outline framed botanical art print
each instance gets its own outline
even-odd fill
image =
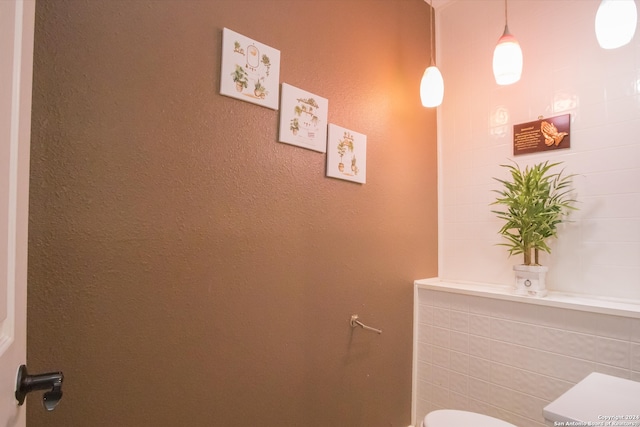
[[[221,94],[277,110],[279,102],[279,81],[280,51],[258,42],[224,27],[222,37],[222,54],[220,94]]]
[[[320,152],[326,152],[328,105],[328,100],[290,85],[282,83],[281,95],[280,116],[279,141]]]
[[[364,184],[366,181],[366,148],[367,140],[366,135],[329,123],[328,130],[327,155],[327,176],[360,183]]]

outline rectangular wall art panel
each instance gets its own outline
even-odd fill
[[[280,51],[253,40],[224,27],[222,40],[221,83],[220,90],[221,94],[277,110],[279,101],[279,81]]]
[[[328,100],[290,85],[282,83],[280,118],[279,141],[321,152],[326,152],[328,105]]]
[[[366,181],[366,135],[329,123],[328,133],[327,156],[327,176],[356,182],[364,184]]]

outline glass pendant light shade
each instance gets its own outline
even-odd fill
[[[634,0],[602,0],[600,5],[596,14],[595,25],[596,36],[600,46],[605,49],[614,49],[628,44],[634,36],[637,24],[637,8]]]
[[[422,78],[420,88],[420,94],[423,107],[437,107],[442,103],[444,92],[444,84],[442,74],[436,66],[432,64],[425,71]]]
[[[444,92],[444,84],[442,74],[435,64],[433,57],[434,43],[435,36],[433,30],[433,18],[432,14],[433,10],[432,2],[431,1],[429,13],[430,46],[431,64],[426,69],[421,80],[420,89],[420,94],[422,105],[425,107],[436,107],[442,104]]]
[[[503,34],[499,39],[493,55],[493,72],[497,85],[509,85],[519,81],[522,73],[523,65],[523,55],[519,44],[515,37],[509,33],[507,25],[505,25],[505,30]]]

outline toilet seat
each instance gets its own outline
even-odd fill
[[[423,422],[423,427],[517,427],[512,424],[506,422],[495,418],[480,414],[471,412],[456,410],[436,410],[426,415]]]

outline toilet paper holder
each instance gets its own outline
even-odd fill
[[[358,326],[362,327],[364,329],[370,330],[379,334],[383,333],[381,329],[374,328],[366,325],[359,320],[359,315],[355,314],[351,316],[350,323],[351,327],[354,328]]]

